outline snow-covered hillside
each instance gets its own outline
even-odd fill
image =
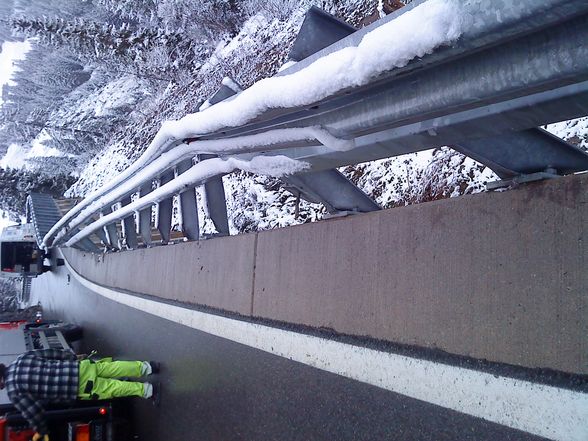
[[[175,68],[173,80],[154,70],[145,76],[120,67],[113,73],[94,59],[84,67],[84,72],[91,72],[90,79],[72,89],[50,113],[47,120],[50,127],[74,127],[87,133],[88,144],[77,144],[77,150],[62,136],[61,142],[71,146],[60,154],[69,155],[86,164],[82,169],[75,169],[79,179],[67,192],[67,196],[85,196],[126,170],[145,151],[164,121],[179,119],[198,110],[201,104],[215,92],[225,76],[229,76],[245,88],[276,73],[283,64],[309,5],[318,3],[310,0],[284,2],[267,1],[257,8],[255,2],[244,2],[243,19],[233,32],[226,32],[208,48],[198,49],[198,57]],[[485,191],[485,182],[496,180],[496,175],[486,167],[448,148],[443,148],[346,167],[340,170],[384,208]],[[323,207],[303,201],[298,205],[295,196],[283,189],[278,179],[244,172],[235,172],[223,178],[230,218],[230,226],[233,233],[274,228],[321,219],[326,213]],[[344,0],[318,4],[356,26],[361,26],[403,5],[397,1]],[[168,26],[177,26],[173,31],[191,35],[196,31],[188,29],[186,20],[172,14],[188,4],[188,0],[176,3],[163,2],[150,19],[136,15],[134,19],[142,23],[157,17]],[[577,120],[550,125],[548,130],[584,148],[588,148],[588,117]],[[129,17],[140,13],[108,1],[104,0],[97,3]],[[35,142],[59,149],[59,142],[43,140],[52,131],[47,129],[37,134]],[[148,56],[154,58],[153,65],[164,66],[161,57],[170,56],[153,50]],[[204,231],[212,233],[213,229],[203,210],[200,214]]]
[[[485,191],[485,183],[499,179],[490,169],[447,147],[341,168],[342,172],[380,205],[386,208]],[[268,229],[312,221],[320,219],[327,213],[322,206],[301,201],[298,211],[295,197],[283,189],[277,179],[254,175],[244,172],[236,172],[223,178],[227,195],[227,202],[231,219],[231,229],[233,233]],[[302,18],[300,9],[286,23],[275,20],[269,24],[263,16],[256,16],[246,22],[239,34],[232,39],[221,42],[200,71],[201,76],[214,77],[216,68],[221,65],[266,63],[265,69],[270,72],[276,68],[286,52],[282,47],[291,41]],[[130,163],[123,147],[117,143],[83,172],[82,177],[70,192],[71,195],[86,194],[92,191],[127,167]],[[585,119],[551,125],[547,129],[571,141],[585,140],[584,134],[588,132]],[[237,79],[244,84],[249,84],[259,77],[258,71],[248,72],[241,70]],[[206,222],[206,214],[202,211],[201,216],[206,232],[212,232],[211,222]],[[276,48],[283,49],[276,54]],[[210,94],[210,87],[204,90]]]

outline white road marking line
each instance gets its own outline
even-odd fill
[[[452,366],[375,350],[321,338],[205,313],[131,295],[95,284],[76,273],[66,260],[67,267],[83,286],[111,300],[168,320],[217,336],[326,371],[369,384],[410,397],[550,439],[566,441],[588,441],[588,394]]]

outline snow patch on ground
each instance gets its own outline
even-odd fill
[[[24,168],[29,168],[27,160],[36,158],[49,157],[60,157],[67,156],[57,149],[45,146],[43,142],[50,138],[45,132],[41,132],[33,142],[31,147],[28,147],[17,144],[11,144],[3,158],[0,161],[0,167],[5,168],[15,168],[19,169]]]
[[[145,83],[133,75],[128,75],[106,83],[89,94],[83,88],[76,94],[75,90],[71,95],[75,100],[77,95],[78,102],[73,113],[70,106],[63,106],[59,111],[55,112],[51,115],[51,120],[65,124],[75,127],[76,124],[93,118],[106,118],[111,117],[116,109],[128,108],[129,110],[133,110],[135,105],[144,97],[147,88]]]
[[[5,155],[0,162],[0,166],[5,169],[8,168],[22,168],[25,164],[25,160],[27,149],[20,145],[16,144],[11,144],[8,149]]]
[[[53,157],[70,156],[74,155],[66,155],[59,150],[52,147],[48,147],[43,143],[51,138],[49,134],[44,130],[37,136],[33,142],[30,150],[27,155],[27,159],[37,157]]]
[[[6,212],[2,210],[0,210],[0,231],[7,226],[16,225],[16,222],[11,221],[9,218],[9,214]]]
[[[231,234],[266,230],[321,220],[326,213],[325,208],[319,204],[312,204],[303,200],[298,201],[294,195],[283,188],[279,180],[262,176],[240,172],[223,178],[229,216],[229,225]]]
[[[463,26],[459,3],[445,0],[431,0],[366,34],[357,47],[347,47],[317,60],[305,68],[292,74],[263,79],[241,93],[232,100],[219,103],[195,114],[188,115],[177,121],[169,121],[163,125],[157,137],[146,152],[146,159],[160,151],[162,139],[172,138],[179,139],[202,135],[228,127],[237,127],[253,119],[269,109],[294,107],[312,104],[343,89],[364,85],[371,79],[385,72],[405,65],[411,60],[431,52],[438,47],[455,41],[462,34]],[[415,35],[414,31],[417,27],[424,31]],[[394,44],[398,41],[405,41],[402,45]]]
[[[327,66],[321,64],[314,74],[303,77],[286,76],[292,84],[273,83],[274,78],[267,79],[240,95],[230,103],[221,103],[201,113],[182,118],[188,111],[192,111],[216,90],[224,76],[230,76],[246,87],[258,80],[260,73],[273,74],[268,67],[275,63],[275,72],[283,61],[290,43],[303,18],[302,7],[285,22],[254,15],[234,38],[220,42],[209,59],[198,71],[194,83],[183,91],[170,83],[160,102],[170,101],[165,110],[154,115],[153,121],[176,118],[179,122],[168,123],[166,136],[158,137],[160,141],[170,135],[181,137],[191,133],[200,133],[225,124],[238,125],[242,120],[273,106],[291,105],[298,100],[315,100],[321,97],[320,81],[329,82],[340,88],[345,87],[340,80],[348,80],[351,87],[361,76],[372,75],[365,69],[373,68],[376,75],[382,59],[371,61],[345,52],[336,55]],[[498,180],[497,176],[488,168],[448,148],[437,149],[341,168],[342,172],[384,208],[484,191],[486,182]],[[262,230],[318,220],[326,214],[324,207],[303,201],[297,202],[296,197],[282,188],[279,179],[239,171],[223,176],[231,233]],[[391,29],[362,43],[367,50],[379,52],[377,58],[387,57],[391,66],[405,64],[410,60],[458,37],[463,24],[459,15],[460,1],[431,0],[413,10],[411,20],[410,12],[402,15],[405,24],[399,29]],[[153,137],[152,133],[144,143],[115,143],[89,165],[69,195],[87,195],[118,176],[131,165],[131,158],[138,158]],[[588,117],[551,125],[546,128],[571,142],[577,141],[587,149]],[[206,211],[206,198],[201,186],[197,188],[201,232],[210,234],[216,231]],[[355,56],[355,72],[333,71],[335,63],[349,62]],[[317,80],[317,87],[299,98],[300,90],[307,90],[307,79]],[[442,16],[427,21],[422,18],[442,11]],[[398,47],[397,41],[407,42],[406,49]],[[138,131],[153,133],[137,124]]]
[[[545,126],[544,128],[551,133],[587,151],[588,151],[588,117],[584,117],[580,118],[556,123]]]
[[[4,85],[14,85],[14,82],[11,80],[14,70],[17,69],[16,64],[17,61],[25,59],[27,53],[31,48],[31,43],[27,40],[23,42],[3,42],[0,51],[0,107],[3,103],[2,96],[2,89]]]
[[[130,163],[126,153],[126,146],[119,143],[110,145],[108,149],[93,158],[88,166],[80,176],[79,181],[65,193],[65,197],[77,197],[84,196],[86,192],[79,192],[78,188],[89,189],[95,189],[99,188],[108,182],[116,178]],[[92,173],[88,173],[88,170],[92,170]]]
[[[141,91],[142,86],[135,76],[126,76],[109,83],[94,96],[90,96],[88,101],[94,101],[93,109],[95,116],[100,117],[108,116],[115,109],[122,107],[129,107],[135,105],[142,95]]]
[[[241,50],[243,46],[250,46],[255,44],[254,36],[260,31],[260,29],[268,27],[269,23],[265,16],[261,14],[257,14],[245,22],[237,36],[229,41],[226,45],[219,45],[213,58],[218,59],[230,58],[235,52]]]
[[[485,190],[485,183],[498,180],[498,176],[488,168],[467,157],[447,147],[428,150],[341,168],[340,171],[384,208],[406,205],[437,199],[481,192]]]

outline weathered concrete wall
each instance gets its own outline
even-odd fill
[[[441,349],[448,352],[531,367],[545,367],[572,372],[588,374],[588,292],[586,227],[588,219],[588,174],[528,185],[506,192],[475,195],[249,235],[108,255],[97,265],[87,254],[75,253],[74,266],[91,279],[105,285],[205,304],[243,313],[318,327],[328,327],[342,333],[365,335],[391,341]]]
[[[103,285],[180,301],[206,305],[245,314],[251,314],[251,306],[254,260],[254,251],[256,236],[253,234],[150,248],[126,252],[97,255],[79,252],[70,249],[64,250],[66,257],[73,267],[90,280]]]
[[[505,193],[491,193],[390,210],[379,213],[259,234],[254,311],[256,315],[285,321],[332,328],[343,333],[367,335],[393,341],[443,349],[449,352],[528,366],[549,366],[557,369],[587,372],[588,362],[588,285],[586,275],[587,246],[584,236],[588,218],[586,186],[580,187],[580,178],[532,185]]]

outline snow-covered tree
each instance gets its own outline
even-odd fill
[[[155,0],[96,0],[95,2],[96,6],[107,12],[111,16],[121,21],[130,22],[141,25],[157,24],[157,18],[154,12],[156,10],[158,2]]]
[[[62,196],[66,189],[70,187],[76,179],[71,176],[64,174],[59,174],[51,176],[46,175],[39,172],[22,169],[0,169],[0,208],[10,214],[11,219],[16,220],[25,213],[26,196],[31,192],[44,193],[54,196]]]
[[[265,77],[275,74],[285,60],[308,7],[316,5],[356,27],[360,28],[409,2],[405,0],[95,0],[88,2],[72,0],[13,0],[21,6],[12,14],[21,32],[36,36],[44,46],[31,52],[14,78],[18,86],[4,87],[6,117],[0,119],[0,153],[16,140],[25,144],[49,134],[42,144],[77,156],[28,161],[38,169],[67,170],[88,161],[91,165],[84,170],[71,194],[83,195],[125,168],[145,150],[165,120],[178,119],[197,110],[200,104],[217,90],[223,77],[230,76],[246,87]],[[386,159],[344,168],[343,172],[384,207],[415,203],[482,190],[484,180],[493,178],[488,170],[447,147],[430,152],[424,164],[417,156]],[[236,172],[224,178],[233,232],[253,231],[320,219],[324,212],[322,207],[299,202],[273,179]],[[54,8],[59,2],[67,6],[67,14]],[[71,2],[92,4],[78,9]]]
[[[8,321],[13,319],[9,317],[9,313],[16,311],[18,308],[17,292],[17,288],[15,279],[0,278],[0,317],[2,317],[1,321]]]
[[[79,18],[67,21],[59,17],[53,18],[37,18],[19,17],[11,20],[13,28],[17,33],[31,37],[37,37],[41,43],[53,47],[66,47],[76,56],[80,59],[103,64],[107,63],[111,69],[132,67],[137,75],[144,71],[148,73],[152,70],[171,73],[177,62],[185,62],[195,54],[193,48],[198,50],[196,45],[191,41],[184,38],[183,34],[166,29],[141,27],[133,28],[126,23],[118,27],[112,24],[105,22],[100,23],[89,19]],[[155,51],[166,56],[154,57],[150,55]],[[159,65],[149,64],[155,60],[164,61]]]
[[[178,1],[172,0],[160,0],[156,11],[166,25],[176,26],[191,33],[191,35],[201,35],[207,39],[214,42],[220,41],[228,35],[233,37],[239,30],[247,17],[242,6],[247,1],[231,0],[182,0]]]

